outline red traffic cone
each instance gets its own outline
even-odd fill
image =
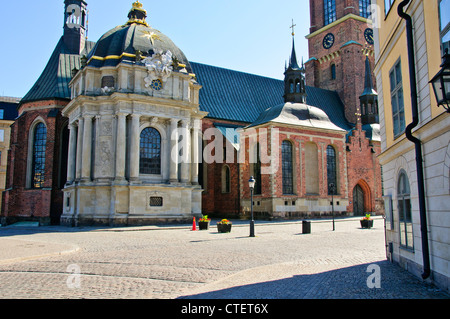
[[[192,231],[196,231],[197,230],[196,227],[196,223],[195,218],[194,216],[193,221]]]

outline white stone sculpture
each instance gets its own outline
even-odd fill
[[[150,57],[146,58],[142,61],[146,67],[148,72],[148,76],[144,78],[145,82],[146,82],[145,87],[149,88],[154,80],[160,79],[163,83],[167,81],[171,74],[173,70],[173,56],[170,50],[165,53],[160,50],[156,50],[154,54]]]

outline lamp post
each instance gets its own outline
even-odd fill
[[[450,113],[450,55],[447,48],[443,57],[443,61],[441,65],[441,69],[433,78],[429,83],[431,83],[433,87],[434,92],[438,105],[439,106],[443,106],[447,113]]]
[[[253,206],[253,195],[254,187],[256,182],[253,176],[251,176],[251,177],[249,180],[249,186],[251,193],[251,212],[250,231],[250,236],[248,237],[255,237],[254,226]]]
[[[334,183],[330,183],[329,186],[330,192],[331,190],[332,200],[332,210],[333,226],[333,231],[335,231],[335,227],[334,212],[334,197],[335,187]]]

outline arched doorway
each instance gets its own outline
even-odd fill
[[[372,206],[371,193],[370,189],[368,185],[364,180],[360,180],[354,188],[353,191],[353,211],[355,216],[363,216],[368,212],[372,212]]]
[[[353,209],[354,215],[359,216],[365,215],[364,214],[364,192],[361,186],[359,184],[354,187],[353,192]]]

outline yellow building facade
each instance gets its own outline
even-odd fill
[[[448,48],[450,0],[414,0],[410,1],[390,0],[377,0],[373,18],[375,25],[375,45],[376,59],[375,72],[378,84],[380,120],[382,140],[381,144],[382,152],[379,157],[383,170],[383,187],[386,210],[386,230],[387,254],[390,259],[415,274],[433,282],[443,289],[449,290],[450,230],[450,185],[449,181],[450,159],[450,114],[437,104],[430,81],[440,69],[444,48]],[[412,19],[415,84],[417,92],[418,125],[412,129],[412,135],[420,141],[422,155],[423,179],[418,177],[417,154],[414,143],[408,139],[405,132],[409,124],[413,121],[411,80],[406,21],[399,16],[398,11],[399,4]],[[424,198],[424,209],[419,208],[420,198]],[[418,189],[421,183],[424,187],[423,197]],[[429,266],[429,276],[427,272],[427,262]]]

